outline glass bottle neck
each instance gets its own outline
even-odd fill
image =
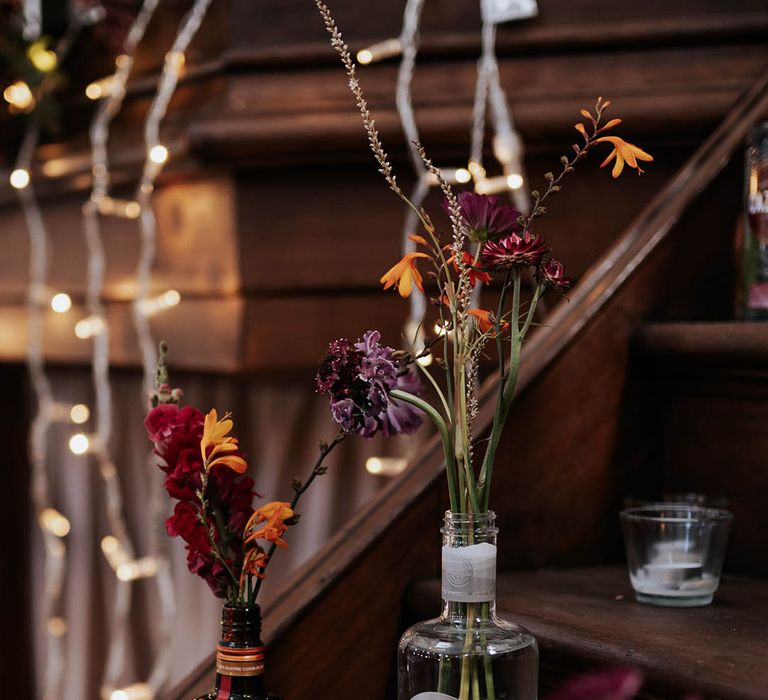
[[[448,622],[462,622],[462,624],[471,623],[480,624],[488,621],[496,617],[496,599],[487,602],[465,603],[442,599],[441,620]]]
[[[222,636],[217,648],[217,672],[214,693],[216,700],[232,699],[266,700],[263,678],[264,666],[264,646],[260,639],[261,625],[260,610],[258,606],[242,607],[225,606],[222,613]]]
[[[441,531],[443,536],[442,559],[442,594],[443,604],[441,617],[445,620],[460,621],[465,624],[481,623],[495,617],[496,541],[498,531],[495,525],[495,514],[491,511],[479,514],[453,513],[449,511],[445,515],[444,525]]]

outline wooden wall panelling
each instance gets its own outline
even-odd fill
[[[724,248],[730,247],[733,215],[740,205],[740,175],[722,169],[753,123],[768,107],[768,79],[766,75],[650,204],[572,292],[571,301],[554,309],[548,324],[531,339],[520,377],[520,392],[525,401],[525,413],[519,403],[510,420],[513,428],[534,416],[543,416],[548,424],[526,423],[528,439],[520,443],[508,432],[497,476],[495,504],[509,538],[503,549],[502,565],[565,563],[579,557],[589,561],[605,552],[621,476],[611,469],[620,431],[619,419],[629,337],[643,319],[664,313],[664,306],[673,296],[683,306],[703,293],[700,287]],[[317,687],[331,688],[338,698],[386,698],[387,686],[375,680],[392,676],[391,653],[368,657],[353,674],[350,661],[368,636],[370,617],[344,619],[344,641],[334,637],[321,664],[302,664],[302,672],[297,674],[295,646],[326,639],[326,625],[339,622],[345,600],[357,601],[363,582],[380,582],[382,569],[392,565],[387,544],[393,540],[435,555],[410,568],[407,561],[399,569],[417,577],[428,567],[437,573],[435,533],[440,515],[434,496],[442,491],[441,458],[434,439],[401,477],[300,571],[283,599],[267,612],[265,622],[275,689],[294,700],[315,697]],[[394,577],[395,583],[366,596],[369,605],[388,611],[397,609],[406,579]],[[206,687],[210,661],[168,697],[179,698]],[[482,387],[479,426],[489,425],[494,389],[493,378]],[[394,650],[398,633],[382,620],[376,648]],[[699,234],[705,220],[714,233],[704,239]]]

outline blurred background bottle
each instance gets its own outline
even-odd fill
[[[743,317],[749,320],[768,319],[768,121],[764,121],[753,130],[748,137],[745,161],[745,209],[743,257]]]

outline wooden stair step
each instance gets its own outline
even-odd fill
[[[656,323],[644,325],[638,336],[639,346],[643,352],[659,361],[669,362],[676,367],[682,364],[699,367],[736,367],[768,370],[768,324],[763,322],[733,322],[702,322]]]
[[[712,605],[699,608],[663,608],[636,603],[625,567],[612,566],[500,574],[497,581],[497,601],[501,616],[524,626],[535,635],[540,645],[542,686],[552,685],[565,676],[595,666],[632,666],[643,670],[647,677],[643,697],[682,697],[687,693],[733,700],[765,700],[768,696],[768,583],[741,577],[724,577]],[[409,615],[420,620],[434,615],[439,607],[440,581],[430,580],[414,584],[406,601]]]

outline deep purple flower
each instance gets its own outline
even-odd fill
[[[563,292],[572,287],[572,280],[564,275],[564,265],[553,257],[549,257],[539,268],[536,275],[538,280],[546,285],[557,289]]]
[[[549,696],[546,700],[629,700],[635,697],[643,682],[643,675],[638,669],[615,669],[593,673],[577,677],[570,681],[559,691]]]
[[[538,235],[534,236],[530,232],[526,232],[522,237],[514,233],[494,242],[488,242],[483,246],[480,261],[482,267],[496,271],[504,271],[531,266],[537,267],[547,251],[546,242]]]
[[[503,205],[498,203],[498,198],[493,195],[478,194],[464,190],[458,196],[459,206],[463,220],[467,226],[470,239],[476,242],[483,242],[497,239],[512,233],[518,233],[522,230],[518,220],[520,213],[518,209],[512,205]]]
[[[387,436],[399,433],[410,433],[421,424],[420,412],[409,404],[391,399],[388,392],[396,388],[416,394],[420,392],[421,386],[415,377],[401,368],[399,361],[394,358],[394,349],[381,344],[379,331],[369,331],[355,344],[343,338],[330,343],[328,352],[316,375],[316,392],[328,395],[333,419],[347,432],[355,432],[369,438],[380,430]]]
[[[410,404],[400,400],[390,398],[384,413],[379,416],[381,423],[381,429],[386,438],[394,434],[403,433],[407,434],[415,431],[421,424],[422,420],[419,411]],[[399,376],[396,388],[415,395],[419,394],[422,388],[417,376],[411,372]]]

